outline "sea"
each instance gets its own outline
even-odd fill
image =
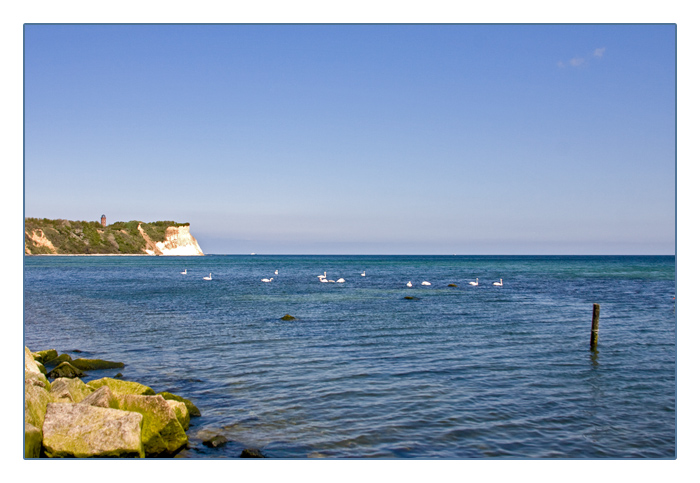
[[[28,256],[24,258],[24,344],[33,351],[52,349],[77,357],[98,358],[126,363],[124,368],[90,372],[84,381],[116,375],[191,399],[203,416],[191,419],[189,446],[176,457],[201,459],[238,458],[245,447],[259,449],[267,458],[393,459],[676,459],[677,377],[676,261],[674,256],[358,256],[208,255],[197,257],[102,256]],[[600,306],[598,342],[594,351],[590,346],[593,303]],[[212,449],[202,442],[219,433],[229,442]],[[295,320],[280,320],[288,313]]]

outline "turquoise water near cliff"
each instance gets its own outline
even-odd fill
[[[676,454],[676,353],[675,256],[261,256],[185,257],[25,257],[24,288],[24,343],[32,350],[53,348],[72,355],[124,361],[123,377],[192,399],[202,412],[189,429],[190,447],[179,458],[234,458],[246,447],[256,447],[272,458],[478,458],[674,458]],[[592,303],[601,304],[598,352],[589,351]],[[212,432],[224,434],[231,442],[214,450],[201,445],[201,439]],[[346,283],[319,283],[317,276],[325,271],[329,279],[345,278]],[[85,380],[114,375],[112,371],[93,371]],[[288,313],[298,320],[284,322],[279,318]],[[479,277],[478,287],[467,284]],[[504,286],[491,285],[502,278]]]

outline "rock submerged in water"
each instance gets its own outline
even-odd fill
[[[287,321],[296,320],[296,318],[295,317],[290,315],[291,314],[286,314],[279,320]]]
[[[228,442],[227,438],[222,435],[218,434],[210,438],[203,440],[203,444],[208,447],[215,448],[224,445]]]
[[[124,368],[124,363],[120,362],[116,362],[103,360],[99,359],[89,359],[79,358],[72,361],[72,365],[77,368],[83,370],[96,370],[118,368]]]
[[[453,283],[450,283],[449,285],[448,283],[448,287],[457,287],[457,285]]]
[[[242,451],[240,458],[265,458],[264,454],[258,449],[252,448],[247,448]]]

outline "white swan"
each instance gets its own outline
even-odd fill
[[[274,274],[277,275],[278,275],[278,270],[275,270]]]
[[[204,280],[212,280],[211,272],[208,277],[203,277]]]
[[[179,272],[182,274],[187,274],[187,270],[186,268],[183,272]]]
[[[469,284],[473,286],[477,286],[478,284],[478,278],[476,278],[476,282],[469,282]]]
[[[406,285],[409,287],[412,287],[413,286],[410,280]]]
[[[322,280],[326,278],[326,272],[324,271],[323,275],[319,275],[316,277]]]
[[[362,277],[366,276],[365,273],[365,272],[364,270],[361,274],[361,276],[364,276]]]
[[[345,281],[345,279],[341,278],[336,281],[338,283],[344,283]]]
[[[265,278],[260,280],[263,282],[270,282],[274,279],[272,278],[269,279]]]
[[[430,282],[424,281],[420,284],[426,286],[430,286],[431,284]]]
[[[323,283],[328,283],[329,281],[327,279],[323,278],[319,278],[319,281]]]
[[[493,285],[498,286],[502,286],[503,284],[502,279],[500,279],[500,282],[494,282]]]

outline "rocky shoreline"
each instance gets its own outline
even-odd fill
[[[188,445],[187,431],[191,417],[201,416],[199,409],[189,400],[167,392],[156,393],[150,387],[134,382],[120,379],[121,374],[84,383],[80,378],[85,376],[84,371],[125,367],[123,363],[93,359],[73,359],[67,354],[59,354],[54,350],[32,352],[25,346],[25,458],[62,457],[89,458],[117,458],[172,457]],[[48,373],[44,364],[55,367]]]

